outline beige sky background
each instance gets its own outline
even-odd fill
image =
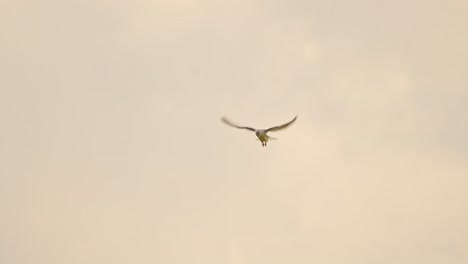
[[[332,1],[252,1],[52,0],[0,2],[0,122],[0,262],[5,264],[160,263],[252,263],[395,264],[468,263],[468,2],[460,0]],[[232,129],[219,121],[224,114],[237,123],[263,128],[286,122],[298,113],[298,121],[286,131],[271,135],[278,138],[263,149],[253,133]]]

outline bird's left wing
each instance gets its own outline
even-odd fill
[[[241,129],[245,129],[253,131],[255,131],[255,129],[250,127],[240,126],[237,125],[233,123],[229,120],[227,118],[223,117],[221,120],[226,124],[233,127]]]
[[[267,131],[265,132],[276,131],[287,128],[290,125],[296,121],[297,117],[296,115],[296,117],[287,123],[282,125],[269,128],[264,131]]]

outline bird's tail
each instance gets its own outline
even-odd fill
[[[278,139],[267,135],[269,140],[276,140]],[[256,138],[257,141],[260,141],[260,139]]]

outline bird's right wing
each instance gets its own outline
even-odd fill
[[[253,131],[255,131],[255,129],[250,127],[247,127],[239,126],[233,123],[229,120],[227,118],[223,117],[221,120],[226,124],[235,128],[241,129],[245,129]]]

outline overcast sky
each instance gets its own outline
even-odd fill
[[[466,0],[405,0],[383,1],[359,0],[236,1],[192,0],[159,1],[155,0],[21,0],[0,2],[0,262],[5,264],[160,263],[232,263],[415,264],[468,263],[468,4]],[[264,128],[288,121],[298,113],[298,121],[287,130],[270,134],[278,138],[263,149],[253,133],[227,127],[219,120],[223,115],[242,125]]]

